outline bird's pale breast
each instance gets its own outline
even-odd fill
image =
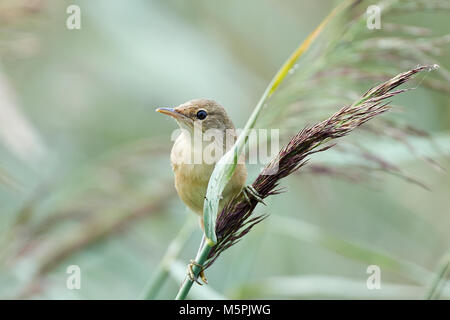
[[[199,164],[193,164],[194,154],[193,148],[190,147],[190,142],[181,134],[175,142],[171,154],[171,160],[175,178],[175,186],[178,194],[182,201],[193,211],[201,216],[203,213],[203,206],[206,194],[206,191],[210,176],[214,168],[214,164],[201,163]],[[245,184],[247,173],[244,163],[237,165],[234,175],[223,192],[222,199],[219,204],[219,210],[221,210],[225,204],[241,191]]]

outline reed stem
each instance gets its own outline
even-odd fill
[[[202,243],[200,246],[199,251],[195,260],[195,264],[193,266],[192,270],[194,274],[194,277],[198,277],[199,274],[203,268],[199,267],[204,265],[208,257],[210,252],[214,246],[213,242],[208,241],[204,241],[206,236],[203,236]],[[184,300],[189,292],[194,282],[187,276],[175,299],[176,300]]]

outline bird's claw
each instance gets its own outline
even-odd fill
[[[198,279],[195,275],[193,268],[195,266],[199,267],[201,269],[198,275],[204,283],[204,284],[208,284],[207,278],[206,277],[204,273],[204,269],[203,266],[197,263],[193,260],[191,260],[188,266],[187,273],[188,278],[193,282],[195,282],[200,285],[203,285]]]
[[[265,205],[266,205],[262,197],[258,192],[252,185],[248,185],[243,188],[243,194],[246,199],[248,203],[251,203],[251,198],[252,198],[261,203]]]

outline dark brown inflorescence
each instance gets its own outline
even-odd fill
[[[418,72],[434,70],[438,66],[420,66],[400,74],[385,82],[368,90],[354,105],[344,107],[327,119],[313,126],[306,127],[293,137],[290,141],[262,171],[252,185],[262,199],[281,192],[278,186],[281,179],[296,171],[307,163],[309,156],[315,153],[324,151],[334,146],[334,144],[327,144],[333,140],[345,136],[356,128],[380,114],[389,110],[389,104],[386,100],[409,89],[395,89],[409,80]],[[259,201],[255,198],[247,199],[241,194],[225,206],[217,218],[216,231],[218,242],[211,251],[204,268],[211,266],[221,253],[236,243],[251,230],[253,226],[265,219],[268,215],[251,215]]]

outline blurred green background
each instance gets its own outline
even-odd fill
[[[170,242],[191,216],[176,195],[169,160],[172,131],[177,127],[174,122],[154,112],[155,107],[177,105],[194,98],[211,98],[225,106],[237,127],[242,127],[271,78],[289,55],[324,18],[339,1],[208,1],[154,0],[119,1],[1,0],[0,9],[0,298],[81,299],[137,299],[156,269]],[[306,172],[286,179],[287,192],[272,198],[259,211],[271,215],[238,244],[227,251],[207,272],[209,286],[193,288],[190,298],[268,298],[272,299],[349,298],[422,298],[430,285],[442,256],[450,250],[450,179],[445,170],[436,170],[399,143],[372,138],[366,145],[428,186],[430,191],[393,175],[381,174],[361,183]],[[447,77],[445,92],[428,91],[421,87],[394,101],[409,108],[402,116],[418,128],[431,132],[440,148],[439,152],[424,140],[413,141],[419,154],[432,157],[447,169],[450,140],[450,115]],[[201,235],[194,221],[194,230],[177,259],[170,267],[170,276],[157,298],[173,299],[183,278],[187,262],[194,257]],[[430,11],[400,18],[407,24],[429,28],[434,35],[444,35],[450,32],[449,12]],[[81,30],[68,30],[66,7],[75,3],[81,7]],[[71,264],[81,266],[81,290],[66,289],[67,269]],[[380,290],[367,290],[367,266],[380,265],[382,281]],[[314,159],[335,163],[346,162],[341,154],[327,152]],[[447,43],[439,62],[445,71],[450,64]],[[294,124],[299,130],[310,121],[307,117]],[[355,90],[362,93],[369,87],[365,84]],[[338,99],[335,106],[339,107],[348,101]],[[450,298],[450,286],[441,297]]]

